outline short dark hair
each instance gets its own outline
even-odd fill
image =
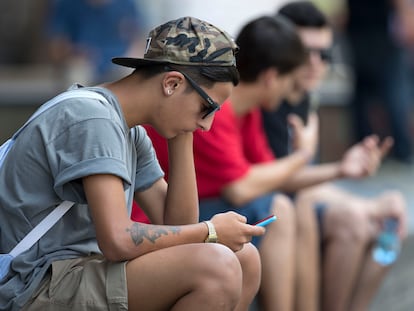
[[[219,82],[232,82],[235,87],[239,82],[240,77],[237,68],[234,66],[194,66],[171,64],[153,64],[155,65],[145,66],[135,70],[135,72],[138,72],[144,76],[144,77],[149,78],[163,72],[169,71],[173,69],[184,72],[190,76],[194,81],[203,86],[212,87],[214,83]]]
[[[247,82],[251,82],[255,81],[260,73],[265,70],[272,67],[276,68],[281,75],[289,73],[301,65],[306,61],[307,53],[299,36],[294,25],[285,18],[278,16],[262,16],[251,21],[242,28],[236,40],[236,42],[240,49],[236,56],[237,66],[239,70],[241,80]]]
[[[326,16],[313,2],[304,0],[306,1],[296,1],[288,3],[281,7],[279,9],[276,14],[283,16],[289,19],[293,23],[297,26],[301,27],[305,27],[324,28],[330,26],[328,20]]]

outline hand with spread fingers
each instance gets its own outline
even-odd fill
[[[353,146],[345,153],[340,166],[340,173],[341,177],[348,178],[358,179],[374,175],[377,171],[381,163],[382,159],[386,156],[393,145],[393,139],[390,137],[386,137],[381,143],[377,135],[372,135],[367,137],[359,143]]]
[[[305,126],[300,118],[300,117],[294,114],[289,115],[288,120],[289,124],[291,127],[293,135],[292,136],[292,144],[294,150],[303,150],[307,152],[312,159],[315,156],[318,144],[319,128],[319,121],[318,117],[316,113],[311,113],[308,118],[308,122]]]

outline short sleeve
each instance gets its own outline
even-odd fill
[[[125,131],[116,123],[110,119],[102,118],[88,119],[77,123],[70,126],[60,133],[51,141],[47,144],[46,149],[48,159],[51,171],[54,177],[55,183],[54,187],[56,192],[62,197],[69,200],[80,201],[86,200],[83,196],[82,178],[89,175],[98,174],[110,174],[118,176],[124,181],[125,187],[131,184],[130,174],[126,165],[128,157],[127,144]]]

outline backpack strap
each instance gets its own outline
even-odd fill
[[[88,98],[97,99],[106,102],[108,102],[106,98],[102,95],[96,92],[88,90],[78,89],[70,90],[65,92],[58,95],[39,107],[30,118],[26,121],[24,125],[15,132],[11,139],[15,139],[21,132],[25,127],[41,114],[45,111],[51,108],[57,104],[67,99],[74,98]]]
[[[47,232],[57,221],[63,217],[63,215],[76,203],[69,201],[64,201],[57,207],[51,212],[24,237],[9,253],[11,256],[15,257],[29,249]]]
[[[84,98],[90,98],[97,99],[101,101],[107,102],[107,99],[102,95],[96,92],[88,90],[76,89],[75,90],[71,90],[60,94],[50,100],[39,107],[29,119],[25,122],[23,126],[16,131],[11,138],[1,145],[0,150],[0,166],[1,166],[7,154],[13,145],[15,141],[18,136],[27,126],[30,123],[42,113],[50,108],[51,108],[61,101],[71,98],[81,97]]]
[[[70,209],[75,203],[68,201],[64,201],[50,213],[37,225],[10,251],[9,255],[14,257],[29,249]],[[109,101],[102,95],[93,91],[78,89],[72,90],[60,94],[42,105],[29,119],[12,137],[8,142],[7,150],[0,156],[5,157],[7,153],[20,133],[25,129],[27,125],[45,111],[62,101],[71,98],[90,98],[99,100],[105,102]]]

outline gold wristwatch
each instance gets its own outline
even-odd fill
[[[205,238],[205,243],[217,243],[218,239],[216,231],[214,226],[212,222],[210,221],[204,221],[208,228],[208,235],[206,239]]]

